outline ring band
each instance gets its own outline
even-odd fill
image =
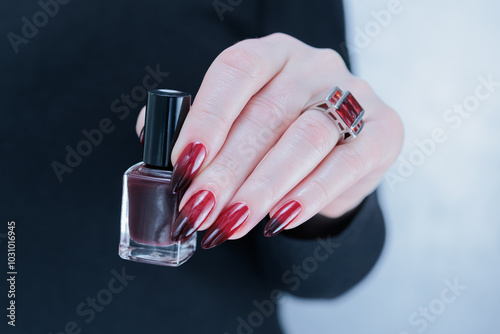
[[[324,99],[308,105],[304,110],[317,110],[323,112],[332,119],[337,126],[340,132],[342,141],[348,141],[357,137],[361,131],[364,125],[363,117],[365,112],[353,95],[348,91],[343,92],[339,87],[334,87]]]

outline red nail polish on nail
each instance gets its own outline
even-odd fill
[[[264,230],[264,236],[269,237],[276,235],[288,226],[298,215],[302,209],[301,205],[297,200],[292,200],[283,205],[271,218]]]
[[[201,167],[206,156],[207,151],[204,145],[199,142],[192,142],[186,146],[180,155],[174,167],[172,177],[173,186],[172,191],[173,193],[177,193],[178,191],[186,189]]]
[[[216,202],[214,194],[208,190],[200,190],[191,196],[181,210],[172,227],[171,232],[171,236],[174,241],[181,241],[187,239],[195,232],[196,232],[209,215],[214,207]]]
[[[239,203],[235,203],[223,210],[215,222],[207,231],[201,244],[202,248],[207,249],[212,248],[222,243],[231,237],[243,224],[247,219],[249,215],[249,209],[247,205],[241,202]]]
[[[143,127],[140,132],[139,137],[139,141],[141,145],[144,145],[144,127]]]

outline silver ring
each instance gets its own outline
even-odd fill
[[[340,132],[342,142],[349,141],[357,137],[365,125],[362,118],[365,112],[353,95],[348,91],[343,92],[339,87],[334,87],[325,98],[307,106],[304,110],[317,110],[324,113],[332,119],[337,126]]]

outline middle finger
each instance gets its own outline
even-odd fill
[[[287,130],[265,158],[244,182],[231,200],[231,204],[224,209],[218,219],[208,229],[202,242],[202,248],[212,248],[232,237],[241,237],[256,225],[269,211],[274,205],[312,171],[327,155],[337,143],[339,136],[339,131],[334,123],[324,114],[315,110],[308,110],[301,115]]]

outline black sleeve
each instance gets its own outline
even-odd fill
[[[363,201],[354,212],[348,215],[353,217],[341,229],[322,237],[312,238],[298,238],[292,234],[282,233],[270,238],[258,237],[257,244],[261,267],[264,276],[272,288],[287,292],[297,296],[309,298],[333,298],[347,291],[364,278],[374,266],[381,253],[385,238],[385,228],[383,216],[378,201],[375,191]]]

